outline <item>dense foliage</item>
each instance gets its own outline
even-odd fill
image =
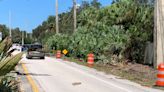
[[[10,76],[7,76],[3,77],[0,81],[0,92],[18,92],[19,90],[19,84],[16,79],[15,77]]]
[[[97,62],[98,61],[107,63],[111,61],[111,57],[114,55],[118,56],[117,57],[117,61],[122,61],[126,59],[126,60],[135,61],[139,63],[142,63],[144,56],[145,45],[147,41],[153,42],[153,16],[154,18],[153,11],[153,0],[144,0],[144,2],[139,0],[115,0],[112,5],[100,8],[100,7],[96,5],[101,5],[96,1],[98,0],[92,0],[94,1],[90,4],[85,2],[83,3],[83,7],[80,7],[78,17],[78,27],[77,32],[73,33],[72,35],[68,34],[57,34],[52,36],[45,40],[45,41],[51,49],[67,49],[70,51],[69,52],[68,56],[78,57],[82,58],[86,58],[86,55],[91,52],[95,54]],[[65,16],[69,13],[67,13],[62,16],[66,15]],[[69,30],[69,26],[67,29]]]
[[[27,31],[23,31],[18,28],[13,28],[15,29],[11,29],[12,33],[12,42],[15,43],[21,43],[22,41],[22,32],[24,32],[24,35],[25,43],[28,44],[33,42],[32,36],[31,35],[33,34],[29,33],[25,32]],[[9,28],[5,25],[1,25],[0,23],[0,32],[2,32],[2,39],[5,39],[8,35],[9,37]]]
[[[49,16],[47,20],[43,21],[41,25],[40,25],[34,29],[33,30],[33,37],[34,37],[36,41],[45,42],[47,39],[48,38],[53,35],[54,35],[56,31],[55,24],[55,20],[56,22],[55,16]],[[73,8],[70,8],[70,11],[69,11],[59,14],[59,27],[60,33],[65,34],[69,34],[69,35],[73,34]],[[79,15],[83,10],[89,8],[91,6],[96,7],[94,8],[99,9],[101,5],[98,1],[97,3],[98,0],[93,0],[90,5],[87,1],[83,0],[81,5],[77,10],[77,14]]]
[[[3,36],[2,34],[2,39],[3,39],[8,36],[9,32],[8,34],[9,29],[5,26],[7,25],[0,25],[0,32],[2,32]]]

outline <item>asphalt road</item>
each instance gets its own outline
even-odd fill
[[[58,59],[47,57],[46,56],[45,60],[36,59],[26,60],[25,55],[21,61],[27,69],[30,77],[33,80],[31,84],[34,86],[38,87],[39,91],[40,92],[164,92],[162,91],[145,87],[143,87],[135,83],[131,82],[127,80],[120,79],[112,75],[105,75],[104,73],[96,71],[96,70],[69,62]]]

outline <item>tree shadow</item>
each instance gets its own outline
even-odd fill
[[[17,65],[27,64],[31,64],[29,63],[24,63],[22,62]]]
[[[41,74],[31,73],[27,73],[15,72],[17,75],[24,76],[30,75],[35,76],[50,76],[52,75],[46,74]]]

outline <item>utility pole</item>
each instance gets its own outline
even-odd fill
[[[155,16],[154,19],[154,66],[156,69],[159,64],[164,62],[164,1],[162,0],[155,0],[155,4],[154,15]]]
[[[27,34],[28,28],[28,23],[26,21],[26,29],[27,29],[25,33],[26,33],[26,39],[28,36],[28,32]]]
[[[32,33],[30,34],[31,40],[33,38]]]
[[[28,37],[28,33],[26,31],[26,39]]]
[[[56,34],[60,33],[59,32],[59,25],[58,20],[59,22],[58,15],[58,0],[56,0]]]
[[[73,0],[73,4],[74,12],[74,33],[76,31],[77,23],[77,18],[76,20],[77,14],[77,9],[76,0]]]
[[[22,47],[24,44],[24,31],[22,31]]]
[[[12,37],[11,26],[11,11],[9,11],[9,36]]]

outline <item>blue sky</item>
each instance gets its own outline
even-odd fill
[[[12,28],[18,27],[22,30],[28,30],[26,31],[30,32],[45,20],[46,20],[49,15],[55,15],[55,0],[0,0],[0,24],[6,24],[8,27],[9,23],[9,10],[11,13],[11,18]],[[70,8],[72,5],[72,0],[58,0],[59,4],[59,13],[61,13],[69,10],[69,6]],[[108,5],[110,4],[112,0],[99,0],[102,4],[104,6]],[[80,2],[83,0],[77,0],[77,1],[80,5]],[[92,1],[90,0],[85,0],[88,1]]]

